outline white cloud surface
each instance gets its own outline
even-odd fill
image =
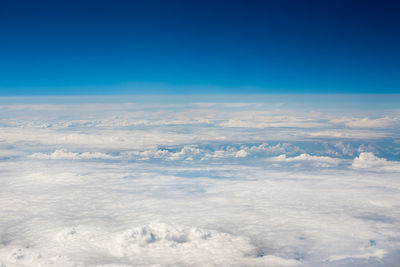
[[[400,203],[399,160],[398,110],[373,110],[374,115],[358,110],[347,110],[345,115],[338,107],[328,111],[317,107],[305,107],[282,110],[289,104],[238,103],[197,103],[51,104],[25,103],[0,107],[0,236],[0,266],[295,266],[395,266],[400,260],[400,216],[397,211]]]

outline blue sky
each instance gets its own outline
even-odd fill
[[[399,74],[400,66],[399,4],[393,1],[156,1],[0,1],[0,95],[150,94],[253,93],[400,93],[400,82]]]

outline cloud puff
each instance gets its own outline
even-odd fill
[[[284,154],[281,155],[276,157],[271,158],[268,160],[279,162],[309,162],[315,166],[326,167],[336,166],[342,162],[343,162],[343,159],[324,156],[315,156],[304,153],[300,155],[295,157],[288,157]]]
[[[81,152],[83,153],[70,152],[64,149],[59,149],[50,154],[42,153],[34,153],[28,157],[39,159],[44,159],[65,160],[87,160],[94,159],[111,160],[115,160],[119,159],[119,157],[104,153],[98,152]]]
[[[89,266],[98,265],[99,260],[117,262],[138,266],[150,266],[154,265],[163,266],[278,266],[300,266],[300,261],[282,258],[274,255],[262,255],[257,247],[252,244],[248,238],[221,232],[193,227],[185,227],[178,225],[172,225],[158,222],[154,222],[147,225],[139,226],[117,232],[108,232],[85,226],[66,228],[56,233],[47,241],[49,246],[44,249],[15,247],[8,254],[0,249],[3,264],[15,264],[19,266]],[[90,255],[96,255],[95,259]]]
[[[383,158],[380,158],[376,156],[371,152],[361,152],[358,157],[354,158],[352,165],[352,168],[357,169],[366,169],[377,170],[396,171],[400,171],[400,162],[396,161],[389,161]]]
[[[204,153],[203,151],[198,148],[194,146],[184,146],[179,150],[175,151],[171,151],[166,149],[148,150],[142,151],[136,151],[125,153],[126,155],[130,156],[134,156],[139,157],[137,158],[141,160],[158,159],[162,159],[170,161],[181,160],[192,160],[200,155]]]

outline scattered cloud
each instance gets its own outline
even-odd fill
[[[376,156],[371,152],[361,152],[358,157],[354,158],[352,165],[353,169],[369,169],[379,171],[379,170],[394,171],[400,171],[400,162],[396,161],[389,161],[384,158],[380,158]]]
[[[270,159],[271,161],[284,162],[309,162],[316,166],[325,167],[327,167],[336,166],[342,162],[343,162],[343,159],[338,158],[334,158],[326,156],[315,156],[304,153],[300,155],[295,157],[288,157],[284,154],[281,155]]]
[[[88,160],[93,159],[116,160],[146,160],[157,159],[169,161],[186,160],[223,160],[227,158],[265,157],[280,153],[291,153],[301,151],[297,146],[293,146],[287,143],[278,143],[274,145],[270,145],[266,143],[258,145],[225,146],[216,148],[210,147],[206,147],[200,148],[195,145],[186,145],[182,147],[160,148],[145,150],[140,150],[124,151],[117,154],[119,155],[113,155],[101,152],[71,152],[65,149],[58,149],[51,153],[42,153],[38,152],[34,153],[29,156],[31,158],[47,160],[49,159],[60,160]]]

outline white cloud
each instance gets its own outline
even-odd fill
[[[393,126],[400,119],[396,118],[392,118],[387,116],[381,118],[371,119],[367,117],[361,118],[339,118],[331,120],[331,122],[336,123],[341,123],[351,128],[384,128]]]
[[[287,143],[272,145],[266,143],[262,143],[259,145],[242,145],[238,148],[233,146],[226,146],[218,149],[208,148],[199,148],[193,145],[186,145],[181,148],[177,148],[173,151],[165,149],[155,149],[140,151],[134,151],[122,153],[122,156],[126,158],[145,160],[153,159],[176,160],[214,160],[230,158],[262,157],[267,157],[272,154],[281,153],[289,153],[295,151],[299,151],[300,149]]]
[[[366,249],[359,254],[357,255],[337,255],[339,256],[334,255],[330,257],[330,261],[337,261],[345,259],[350,257],[356,259],[368,259],[373,258],[382,259],[387,253],[387,251],[383,250],[374,250],[370,248],[371,249]]]
[[[0,117],[0,265],[13,266],[128,266],[136,265],[187,266],[317,266],[325,265],[360,266],[379,264],[394,265],[398,263],[400,215],[394,212],[400,203],[399,164],[395,112],[383,110],[360,111],[336,108],[300,107],[282,101],[288,109],[277,109],[279,103],[241,103],[184,104],[152,103],[43,105],[39,104],[2,105]],[[391,155],[393,160],[384,159],[381,155]],[[352,118],[340,122],[344,115]]]
[[[159,159],[168,161],[189,160],[223,160],[227,158],[265,157],[267,157],[273,154],[299,151],[299,148],[286,143],[283,144],[279,143],[275,145],[269,145],[266,143],[261,143],[263,144],[250,146],[242,145],[239,148],[231,146],[226,146],[218,149],[208,148],[200,148],[194,145],[186,145],[182,147],[176,147],[172,149],[161,148],[157,149],[125,151],[117,155],[113,155],[101,152],[72,152],[65,149],[58,149],[51,153],[43,153],[37,152],[28,156],[31,158],[46,160],[50,159],[61,160],[88,160],[93,159],[116,160],[144,160]]]
[[[260,256],[257,248],[245,237],[233,235],[212,230],[153,222],[147,225],[136,227],[118,232],[106,232],[95,228],[80,226],[64,229],[54,234],[52,239],[48,240],[52,246],[43,251],[33,248],[14,248],[7,256],[0,248],[0,255],[6,256],[3,264],[16,264],[20,266],[40,266],[44,265],[67,266],[79,266],[96,265],[100,259],[117,262],[133,263],[140,266],[158,265],[165,266],[175,265],[180,266],[250,266],[299,266],[300,262],[295,260],[282,258],[274,255]],[[60,249],[68,255],[55,256]],[[98,258],[92,258],[89,254],[96,254]]]
[[[285,154],[275,157],[268,159],[272,161],[283,162],[309,162],[317,166],[324,167],[336,166],[342,162],[343,162],[343,159],[324,156],[315,156],[304,153],[300,155],[295,157],[287,157]]]
[[[141,151],[136,151],[124,153],[128,158],[134,156],[139,157],[137,158],[141,160],[158,159],[162,159],[171,161],[178,160],[192,160],[196,157],[197,157],[203,153],[199,148],[192,146],[185,146],[180,149],[181,150],[175,151],[170,151],[166,149],[157,149]]]
[[[70,160],[91,159],[96,159],[111,160],[115,160],[120,158],[118,157],[104,153],[98,152],[82,152],[84,153],[68,152],[67,150],[63,149],[59,149],[50,154],[42,153],[33,153],[30,157],[32,158],[41,159],[45,159],[66,160]]]
[[[374,139],[383,138],[388,136],[388,133],[381,131],[356,130],[344,129],[336,129],[334,130],[326,130],[313,132],[305,133],[304,134],[312,137],[325,138],[336,138],[357,139],[362,139],[360,140],[369,139]]]
[[[0,223],[10,222],[9,227],[0,229],[0,263],[22,266],[50,265],[59,266],[88,266],[110,264],[176,265],[207,266],[219,265],[242,266],[275,266],[318,265],[322,262],[332,262],[346,260],[362,264],[371,259],[382,259],[400,245],[396,240],[398,233],[397,215],[390,212],[400,200],[398,195],[389,187],[396,185],[397,177],[385,174],[386,183],[376,187],[376,174],[361,175],[352,170],[344,171],[338,176],[336,172],[301,173],[297,172],[267,170],[265,164],[256,166],[195,164],[184,165],[101,162],[56,161],[44,168],[40,161],[27,162],[22,175],[19,166],[3,164],[2,169],[8,173],[0,173],[3,192],[0,198],[0,204],[3,211]],[[191,172],[199,172],[200,177],[190,177]],[[210,174],[224,179],[210,178]]]
[[[366,169],[377,170],[396,171],[400,171],[400,162],[396,161],[389,161],[383,158],[380,158],[376,156],[371,152],[361,152],[358,157],[354,158],[352,165],[353,169]]]
[[[275,128],[282,127],[305,128],[316,128],[325,126],[325,124],[317,122],[307,121],[287,121],[283,120],[281,121],[279,120],[270,122],[264,121],[244,120],[230,119],[230,120],[220,123],[220,126],[227,127],[232,127],[255,128]],[[278,119],[280,118],[275,118]]]

